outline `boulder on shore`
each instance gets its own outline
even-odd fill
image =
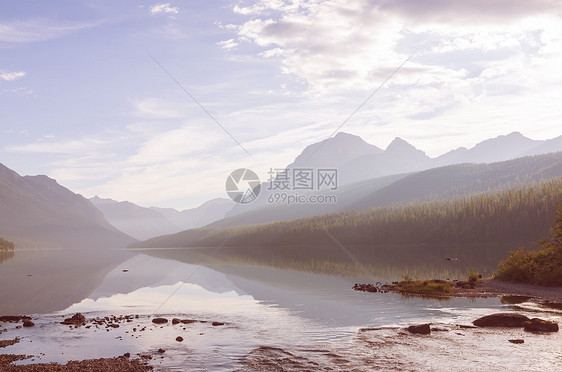
[[[473,324],[479,327],[523,327],[525,322],[528,322],[530,319],[526,316],[521,314],[513,313],[497,313],[482,317],[474,321],[473,320]]]
[[[413,325],[408,327],[407,329],[410,333],[419,334],[430,334],[431,330],[430,329],[430,324],[422,324],[418,325]]]
[[[537,318],[533,318],[524,323],[524,330],[531,332],[557,332],[559,329],[558,324],[554,322],[541,319]]]

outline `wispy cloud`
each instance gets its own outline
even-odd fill
[[[175,104],[156,97],[150,97],[139,100],[134,103],[134,110],[132,114],[137,117],[148,119],[164,119],[179,118],[183,115],[180,113],[182,105],[175,105]]]
[[[22,78],[26,75],[26,72],[20,71],[0,71],[0,80],[9,81],[13,81]]]
[[[179,12],[179,8],[177,7],[172,7],[170,3],[160,3],[154,5],[150,7],[150,12],[152,15],[163,14],[178,14]]]
[[[234,40],[236,39],[228,39],[230,40],[226,40],[218,42],[217,41],[217,45],[222,49],[228,50],[233,49],[238,46],[238,43]]]
[[[104,23],[103,21],[93,22],[76,22],[55,20],[51,19],[36,18],[34,19],[21,20],[6,22],[0,22],[0,42],[9,43],[26,43],[49,40],[63,36],[70,33],[84,29],[96,27]]]
[[[60,141],[55,141],[55,139],[52,135],[48,135],[32,144],[16,145],[9,146],[5,149],[10,152],[29,153],[58,154],[65,154],[69,155],[78,153],[82,153],[92,151],[98,149],[103,145],[106,145],[110,142],[99,139],[89,139],[75,140],[75,139]]]

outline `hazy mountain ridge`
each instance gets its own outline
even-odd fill
[[[388,175],[424,170],[446,165],[469,163],[490,163],[509,160],[530,155],[537,155],[562,151],[562,136],[548,140],[532,140],[518,132],[514,132],[507,135],[500,136],[482,141],[470,149],[462,148],[454,149],[443,155],[433,158],[429,157],[423,151],[416,148],[400,137],[395,138],[384,151],[348,158],[344,161],[340,160],[339,171],[341,185]],[[332,147],[340,147],[347,148],[351,146],[348,142],[346,135],[340,133],[333,138]],[[326,148],[329,146],[325,146],[315,153],[316,157],[328,156]],[[325,164],[325,161],[316,160]],[[308,152],[307,148],[303,153]]]
[[[227,213],[236,205],[230,199],[222,198],[216,198],[210,200],[195,208],[188,209],[181,211],[171,208],[162,208],[152,207],[151,209],[157,211],[165,216],[170,220],[183,229],[201,227],[224,218]]]
[[[307,146],[297,158],[286,168],[314,168],[318,167],[337,168],[338,172],[338,181],[340,188],[360,182],[376,179],[381,177],[421,171],[449,165],[468,163],[490,163],[515,159],[516,158],[562,151],[562,136],[547,140],[534,140],[524,137],[521,133],[517,132],[482,141],[470,149],[458,148],[433,159],[400,137],[396,137],[384,150],[369,144],[356,135],[340,132],[332,138]],[[275,191],[268,190],[268,184],[264,182],[259,196],[252,204],[236,205],[227,213],[226,217],[230,218],[257,210],[271,207],[267,202],[268,197]]]
[[[30,176],[22,177],[0,163],[0,235],[15,243],[17,248],[48,249],[71,248],[106,248],[123,247],[135,240],[109,224],[98,210],[86,199],[80,195],[74,193],[60,185],[56,181],[45,176]]]
[[[463,164],[447,166],[411,173],[388,176],[343,186],[335,193],[337,200],[337,204],[317,204],[268,205],[212,223],[209,227],[220,227],[237,226],[243,222],[247,225],[252,224],[269,223],[314,216],[348,210],[362,210],[367,208],[443,199],[464,197],[471,194],[491,191],[534,183],[562,176],[562,152],[521,158],[513,160],[488,164]]]
[[[562,176],[532,186],[520,187],[489,193],[478,194],[455,200],[426,202],[414,205],[382,207],[361,211],[349,211],[288,221],[239,227],[221,228],[208,227],[186,231],[133,244],[134,247],[215,247],[219,246],[294,247],[313,246],[322,247],[334,243],[323,230],[327,229],[342,245],[360,245],[369,249],[402,243],[408,246],[442,244],[444,248],[449,244],[505,243],[523,244],[535,241],[548,232],[552,219],[556,213],[557,205],[562,199]]]
[[[126,201],[122,202],[118,202],[111,199],[103,199],[96,197],[89,199],[94,205],[103,215],[111,225],[131,236],[137,239],[147,239],[159,235],[164,235],[182,230],[181,227],[174,224],[163,215],[149,208],[141,207]]]
[[[147,239],[156,236],[169,234],[188,229],[201,227],[220,219],[224,218],[225,214],[232,208],[233,202],[228,199],[213,199],[196,208],[179,211],[172,208],[142,207],[127,201],[120,202],[110,199],[103,199],[96,196],[89,199],[111,224],[120,230],[138,239]]]

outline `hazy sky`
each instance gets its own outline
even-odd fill
[[[88,197],[96,195],[148,205],[183,208],[197,205],[212,197],[225,197],[224,182],[230,170],[248,166],[263,176],[270,167],[283,167],[292,161],[305,146],[328,137],[394,69],[411,56],[401,70],[341,129],[384,149],[397,135],[434,157],[459,146],[469,147],[485,139],[516,131],[536,140],[562,135],[562,3],[558,0],[474,0],[470,1],[416,0],[291,0],[234,1],[226,0],[191,0],[163,2],[113,1],[20,1],[0,2],[0,162],[22,174],[47,174],[67,187]],[[250,157],[152,60],[151,55],[235,137],[254,158]]]

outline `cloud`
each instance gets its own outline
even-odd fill
[[[109,144],[109,141],[98,139],[91,139],[55,141],[55,139],[52,135],[48,135],[43,138],[31,144],[7,146],[6,150],[10,152],[25,153],[61,154],[65,154],[69,155],[79,153],[84,153],[99,150],[104,145]]]
[[[278,57],[281,61],[281,72],[306,81],[308,92],[321,93],[344,89],[371,89],[402,62],[410,53],[415,55],[405,68],[416,67],[417,73],[412,84],[448,84],[463,75],[462,70],[471,71],[484,61],[508,59],[513,55],[533,49],[531,43],[541,44],[536,31],[543,29],[544,18],[560,17],[562,6],[559,2],[547,0],[532,2],[516,0],[443,1],[439,0],[420,1],[414,0],[359,0],[350,4],[344,0],[310,1],[291,1],[259,0],[247,6],[237,5],[232,9],[235,13],[251,16],[249,20],[230,27],[236,32],[238,42],[248,42],[265,49],[257,53],[264,58]],[[443,57],[444,54],[461,51],[472,53],[468,61]]]
[[[96,27],[104,23],[103,21],[91,22],[74,22],[46,19],[39,18],[37,19],[31,19],[6,22],[0,22],[0,42],[11,43],[26,43],[49,40],[60,37],[73,32],[85,29]]]
[[[13,81],[21,78],[25,76],[27,74],[26,73],[22,71],[12,72],[0,71],[0,80],[9,81]]]
[[[179,12],[179,8],[177,7],[173,7],[168,3],[160,3],[154,5],[150,7],[150,12],[152,15],[163,14],[178,14]]]
[[[236,40],[234,39],[230,39],[228,40],[217,42],[217,45],[222,49],[229,50],[234,48],[238,46],[238,43],[234,41]]]
[[[134,111],[132,112],[133,116],[142,118],[151,119],[166,119],[179,118],[182,116],[178,107],[172,103],[159,98],[154,97],[150,97],[138,101],[134,103]]]
[[[433,23],[458,25],[463,24],[482,24],[501,23],[505,27],[505,23],[548,13],[561,15],[561,3],[556,0],[537,0],[533,1],[521,0],[482,0],[460,1],[427,0],[423,1],[411,0],[381,0],[372,2],[382,11],[400,16],[414,23]]]

